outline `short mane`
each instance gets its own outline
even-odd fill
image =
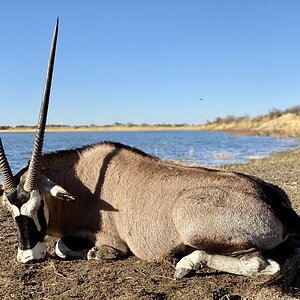
[[[55,151],[43,154],[44,158],[52,158],[60,156],[69,154],[78,155],[86,150],[95,148],[102,145],[106,145],[111,146],[119,150],[124,149],[135,153],[140,155],[144,157],[154,158],[158,158],[157,157],[146,153],[143,151],[137,148],[126,145],[118,142],[106,141],[101,141],[103,142],[99,142],[85,145],[84,146],[72,149],[60,150]]]

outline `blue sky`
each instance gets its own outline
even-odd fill
[[[231,114],[239,116],[246,114],[253,116],[266,113],[273,108],[283,109],[300,104],[300,0],[258,0],[244,1],[240,0],[182,1],[153,0],[149,1],[138,0],[82,1],[69,0],[33,1],[0,1],[0,28],[1,36],[0,59],[0,125],[36,125],[48,57],[56,16],[60,17],[59,37],[48,119],[48,124],[66,124],[70,125],[128,123],[181,123],[198,124]]]

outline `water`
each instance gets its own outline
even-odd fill
[[[44,153],[59,150],[81,147],[87,144],[95,143],[101,141],[113,141],[120,142],[141,149],[147,153],[168,159],[177,160],[193,163],[199,163],[214,166],[232,163],[245,163],[250,159],[270,156],[272,153],[292,149],[300,146],[298,140],[290,138],[280,138],[257,136],[241,136],[218,132],[192,131],[159,131],[155,132],[71,132],[47,133],[45,137],[44,146]],[[26,165],[31,156],[32,147],[34,139],[34,133],[9,133],[0,135],[13,173],[17,172]]]

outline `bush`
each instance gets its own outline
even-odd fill
[[[219,124],[224,123],[226,124],[234,122],[239,122],[246,119],[249,119],[249,116],[247,115],[242,116],[238,117],[237,117],[233,115],[229,115],[227,116],[222,118],[220,117],[216,118],[212,123],[214,123]],[[207,123],[211,124],[211,122],[210,121],[206,121]]]
[[[300,105],[295,105],[297,106],[294,106],[285,110],[284,113],[292,113],[298,115],[300,115]]]
[[[11,126],[0,126],[0,130],[6,130],[12,128]]]
[[[274,108],[271,110],[270,110],[268,115],[272,118],[276,118],[281,116],[283,113],[281,110]]]
[[[271,109],[268,114],[264,115],[259,115],[251,119],[254,121],[261,121],[264,117],[268,116],[272,118],[276,118],[288,113],[292,113],[298,115],[300,115],[300,105],[296,105],[296,106],[291,107],[284,110],[280,110],[275,108]],[[207,119],[206,124],[226,124],[234,122],[238,122],[251,118],[247,115],[237,117],[233,115],[228,115],[228,116],[221,118],[222,117],[218,117],[212,122],[208,121]]]

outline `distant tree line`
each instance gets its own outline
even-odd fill
[[[300,115],[300,105],[297,105],[292,107],[282,110],[274,108],[269,111],[268,114],[263,115],[259,115],[253,118],[253,120],[259,121],[266,117],[276,118],[288,113],[291,113],[296,115]],[[213,121],[212,122],[208,120],[207,119],[206,124],[223,124],[235,122],[239,122],[245,120],[250,119],[249,115],[240,116],[228,115],[229,116],[222,117],[218,117]]]
[[[290,113],[297,115],[300,115],[300,105],[296,105],[296,106],[291,107],[284,110],[281,110],[274,108],[271,110],[270,110],[268,115],[272,117],[280,117],[280,116],[285,114]]]
[[[73,129],[79,128],[86,127],[84,128],[99,127],[131,127],[136,126],[149,127],[153,126],[168,127],[179,127],[188,126],[188,124],[186,123],[181,123],[171,124],[165,123],[151,124],[145,123],[139,124],[135,124],[130,122],[126,123],[114,122],[116,123],[114,123],[110,125],[97,125],[93,124],[87,125],[65,125],[47,124],[48,129],[49,128],[75,128]],[[1,126],[0,124],[0,130],[17,129],[37,129],[37,125],[32,126],[30,125],[16,125],[15,127],[9,126]]]
[[[276,118],[288,113],[292,113],[296,115],[300,115],[300,104],[292,107],[282,110],[274,108],[270,110],[268,114],[264,115],[260,115],[253,118],[254,120],[258,121],[262,119],[267,116],[272,118]],[[150,126],[171,127],[180,127],[187,126],[190,124],[184,123],[180,123],[174,124],[164,123],[152,124],[152,125],[145,123],[139,124],[135,124],[130,122],[124,123],[116,122],[111,125],[103,125],[100,127],[128,127],[139,126],[146,127]],[[218,124],[222,123],[223,124],[235,122],[239,122],[243,120],[250,119],[248,115],[239,116],[229,115],[224,117],[218,117],[213,121],[206,120],[206,124]],[[47,124],[48,128],[54,127],[75,128],[80,128],[85,127],[87,128],[99,126],[94,124],[86,125],[76,125]],[[20,129],[24,128],[29,129],[35,129],[37,128],[36,124],[35,126],[22,125],[18,125],[14,127],[10,126],[0,125],[0,130],[16,129]]]

